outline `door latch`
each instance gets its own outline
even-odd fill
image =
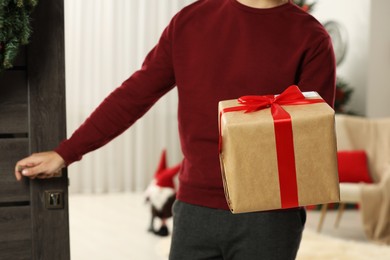
[[[64,207],[64,192],[61,190],[54,190],[50,191],[45,191],[45,205],[47,209],[63,209]]]

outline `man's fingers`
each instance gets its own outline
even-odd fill
[[[20,171],[16,170],[15,172],[15,176],[18,181],[20,181],[22,179],[22,175],[21,175]]]
[[[65,162],[60,155],[53,151],[48,151],[50,152],[45,152],[33,154],[30,156],[18,162],[15,167],[15,175],[17,180],[21,180],[23,176],[27,177],[31,179],[38,178],[42,179],[49,178],[56,176],[61,176],[61,169],[65,166]]]
[[[40,167],[36,166],[34,167],[25,167],[21,172],[22,175],[26,177],[37,177],[40,173],[41,175],[41,171]]]
[[[20,168],[19,171],[16,172],[16,176],[17,180],[23,179],[22,178],[22,176],[32,179],[38,178],[39,179],[43,179],[55,177],[60,177],[61,175],[61,170],[57,171],[53,173],[49,172],[46,172],[42,169],[41,168],[39,164],[38,166],[32,167],[28,167]]]
[[[18,162],[15,168],[15,176],[18,181],[20,181],[20,179],[21,181],[23,174],[24,176],[23,171],[29,167],[30,167],[34,166],[30,163],[29,164],[25,164]]]
[[[48,175],[43,174],[39,174],[35,176],[37,177],[35,178],[42,179],[50,178],[50,176]]]

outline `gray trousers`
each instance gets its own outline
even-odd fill
[[[306,218],[306,213],[303,208],[295,209],[272,211],[238,214],[233,214],[228,211],[208,208],[187,204],[180,201],[176,201],[173,207],[173,229],[171,249],[169,260],[230,260],[286,260],[295,259],[299,247]]]

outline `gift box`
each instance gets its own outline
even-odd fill
[[[219,102],[220,153],[221,169],[227,202],[233,213],[238,213],[292,208],[302,206],[339,202],[339,186],[337,168],[337,155],[334,119],[334,110],[315,92],[301,93],[297,86],[290,86],[281,95],[255,96],[246,96],[236,100],[228,100]]]

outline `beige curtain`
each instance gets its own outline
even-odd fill
[[[67,121],[68,137],[76,129],[105,97],[141,66],[143,60],[148,51],[156,44],[160,35],[174,14],[194,0],[65,0],[66,75]],[[70,192],[75,193],[93,193],[135,191],[142,191],[150,181],[158,162],[161,151],[166,147],[168,155],[168,163],[173,164],[178,162],[182,159],[177,128],[177,93],[175,88],[165,96],[141,119],[132,127],[113,141],[102,148],[85,156],[82,161],[69,166]]]

